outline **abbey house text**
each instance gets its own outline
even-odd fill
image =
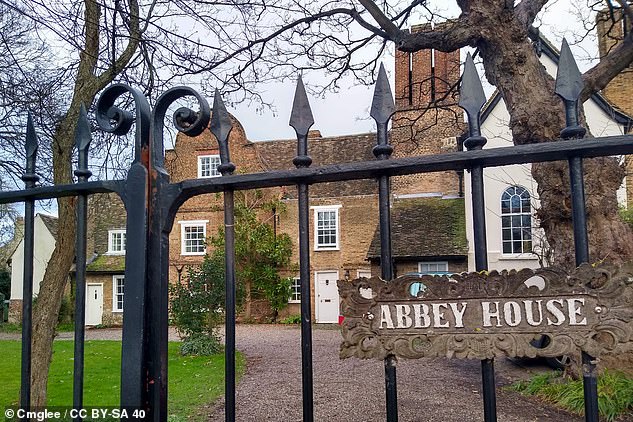
[[[427,301],[414,301],[407,303],[380,303],[372,309],[376,314],[372,318],[379,329],[383,330],[396,329],[435,329],[439,332],[459,330],[466,332],[485,331],[501,331],[505,328],[524,330],[563,326],[565,327],[588,326],[588,320],[594,319],[595,309],[589,307],[592,298],[582,297],[495,300]]]

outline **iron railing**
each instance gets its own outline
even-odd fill
[[[212,119],[207,101],[189,87],[172,88],[160,97],[152,111],[146,99],[139,91],[121,84],[112,85],[102,93],[97,105],[97,120],[101,129],[120,135],[128,132],[135,122],[135,158],[125,180],[89,182],[87,155],[90,133],[85,110],[80,113],[76,137],[79,154],[78,181],[74,184],[35,187],[38,180],[35,170],[37,142],[32,121],[29,116],[26,137],[27,158],[24,190],[0,193],[0,203],[25,202],[22,357],[20,406],[28,410],[30,402],[33,267],[34,205],[36,200],[77,196],[77,254],[75,347],[73,408],[82,408],[84,336],[86,201],[89,194],[116,192],[125,204],[127,212],[127,243],[121,375],[121,407],[147,410],[149,420],[167,421],[168,250],[170,233],[177,210],[188,199],[197,195],[224,192],[224,219],[226,238],[226,365],[226,421],[235,421],[235,307],[234,190],[296,185],[298,190],[301,297],[301,322],[303,421],[314,420],[309,235],[309,185],[344,180],[377,179],[378,187],[382,279],[393,280],[390,227],[390,176],[468,169],[471,173],[476,270],[487,269],[483,168],[514,164],[562,160],[570,162],[576,264],[589,261],[582,168],[584,158],[633,153],[633,136],[618,136],[578,141],[585,133],[578,125],[578,99],[582,82],[566,42],[562,49],[556,92],[563,98],[567,115],[567,126],[562,132],[563,141],[483,150],[486,140],[480,133],[479,118],[485,99],[472,58],[468,55],[462,80],[459,105],[469,114],[469,137],[465,140],[466,151],[427,156],[392,159],[387,130],[389,121],[396,110],[384,67],[380,68],[371,110],[377,125],[377,144],[372,151],[378,160],[342,164],[313,168],[308,154],[307,133],[314,121],[302,81],[298,81],[290,123],[297,135],[297,156],[292,160],[297,169],[234,175],[235,166],[230,160],[228,142],[231,123],[219,93],[215,94]],[[198,135],[209,126],[219,144],[222,178],[200,179],[171,183],[164,167],[163,123],[168,107],[184,95],[197,98],[200,111],[179,108],[174,115],[174,124],[179,131],[191,136]],[[598,422],[595,364],[586,353],[583,357],[586,420]],[[386,417],[389,422],[398,421],[396,359],[390,356],[385,359]],[[496,421],[495,377],[493,360],[483,360],[482,367],[485,421]],[[132,95],[135,105],[135,117],[113,105],[121,95]]]

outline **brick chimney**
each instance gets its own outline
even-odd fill
[[[426,108],[436,101],[456,103],[452,97],[447,101],[441,101],[451,87],[455,85],[459,79],[460,73],[460,55],[459,51],[447,53],[432,49],[426,49],[412,53],[396,51],[395,58],[395,94],[397,110],[401,110]],[[412,26],[411,33],[419,32],[430,29],[429,24]],[[442,24],[437,24],[435,28],[441,28]]]
[[[610,11],[607,9],[598,13],[596,17],[596,22],[600,57],[601,59],[609,53],[633,29],[633,24],[620,9],[613,9],[613,19]],[[627,114],[633,115],[633,65],[630,65],[611,81],[602,91],[603,95],[615,106]]]

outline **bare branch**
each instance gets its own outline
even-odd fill
[[[515,12],[517,17],[523,24],[526,28],[530,28],[534,21],[537,15],[548,2],[550,0],[523,0],[515,7]]]
[[[600,60],[600,62],[583,74],[584,88],[581,94],[581,100],[584,101],[588,99],[592,93],[599,91],[605,88],[610,81],[633,63],[633,33],[629,33],[625,38],[609,51],[609,53]]]
[[[373,0],[358,0],[361,5],[367,10],[382,29],[387,34],[389,39],[398,42],[404,35],[403,31],[394,24],[391,19],[388,18],[376,4]]]
[[[435,49],[445,52],[450,52],[469,45],[475,45],[477,39],[481,36],[475,24],[471,19],[470,15],[461,15],[458,19],[444,23],[435,29],[428,31],[415,32],[404,36],[396,46],[400,51],[413,52],[425,49]]]

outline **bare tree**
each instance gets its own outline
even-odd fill
[[[198,77],[203,89],[219,86],[236,101],[248,99],[266,103],[266,99],[257,88],[264,82],[295,77],[298,71],[327,73],[330,77],[321,89],[336,89],[346,74],[363,83],[372,83],[381,56],[393,46],[404,52],[432,49],[448,52],[469,46],[477,49],[487,80],[499,90],[509,110],[511,128],[515,144],[556,141],[565,121],[560,101],[554,94],[553,81],[541,64],[530,39],[536,17],[547,4],[548,0],[456,0],[460,15],[440,26],[429,25],[422,31],[410,33],[404,29],[414,20],[440,21],[444,18],[426,0],[326,0],[306,2],[292,0],[174,1],[140,3],[136,0],[69,0],[60,2],[0,0],[1,4],[21,14],[36,27],[41,38],[54,37],[61,43],[54,48],[69,53],[58,60],[67,89],[62,100],[64,110],[50,134],[53,183],[72,182],[72,135],[81,104],[91,105],[97,93],[113,81],[124,81],[143,86],[149,95],[162,84]],[[73,199],[59,199],[59,234],[34,312],[33,378],[33,406],[45,405],[47,375],[55,324],[63,290],[73,258],[75,225]],[[615,159],[602,158],[586,161],[588,213],[592,258],[621,262],[633,257],[633,234],[618,218],[616,194],[624,173]],[[539,186],[545,233],[554,250],[560,251],[555,258],[560,265],[573,266],[571,214],[567,185],[568,174],[565,163],[534,164],[532,172]],[[602,88],[633,61],[633,36],[630,31],[598,64],[585,73],[584,100]],[[605,0],[599,7],[619,7],[633,20],[629,5],[623,0]]]

